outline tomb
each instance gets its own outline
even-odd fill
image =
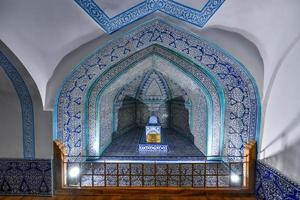
[[[146,140],[147,143],[161,143],[161,127],[159,122],[157,116],[153,115],[149,118],[149,120],[145,128]]]
[[[166,139],[164,138],[161,130],[161,126],[159,122],[158,118],[156,115],[152,114],[149,118],[147,125],[145,127],[145,133],[141,138],[139,145],[139,153],[148,152],[167,153],[168,151],[168,147]]]

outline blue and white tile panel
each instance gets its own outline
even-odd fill
[[[52,181],[51,160],[44,160],[40,159],[35,160],[19,159],[0,159],[0,195],[27,195],[52,196]]]
[[[131,23],[156,11],[160,11],[166,14],[174,17],[178,19],[195,25],[201,27],[203,27],[219,8],[223,4],[225,0],[210,0],[205,4],[201,10],[194,9],[172,0],[146,0],[131,8],[111,18],[101,9],[101,6],[96,3],[92,0],[74,0],[83,10],[109,34]]]
[[[260,161],[257,161],[256,172],[256,195],[257,199],[262,200],[299,200],[300,198],[300,186],[287,178],[277,170],[266,164]]]

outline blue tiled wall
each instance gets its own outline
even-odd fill
[[[52,196],[52,179],[51,164],[51,160],[37,160],[15,159],[0,159],[0,195],[27,195]]]
[[[290,180],[283,175],[281,173],[274,169],[270,166],[260,161],[257,161],[256,172],[256,195],[257,199],[262,200],[299,200],[300,198],[300,186]],[[299,172],[300,174],[300,170],[299,168]]]

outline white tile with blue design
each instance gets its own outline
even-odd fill
[[[274,169],[270,166],[260,161],[257,161],[256,172],[256,195],[257,199],[262,200],[299,200],[300,198],[300,186],[287,178],[278,171]]]
[[[52,179],[51,164],[51,160],[43,159],[36,160],[16,159],[0,159],[0,195],[27,195],[52,196]]]

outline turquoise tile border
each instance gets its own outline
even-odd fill
[[[159,11],[183,21],[187,22],[200,27],[203,27],[219,8],[226,0],[208,0],[201,10],[194,9],[172,0],[146,0],[111,18],[103,11],[99,5],[92,0],[74,0],[92,19],[104,29],[104,31],[110,34],[125,26],[130,24],[154,12]]]

